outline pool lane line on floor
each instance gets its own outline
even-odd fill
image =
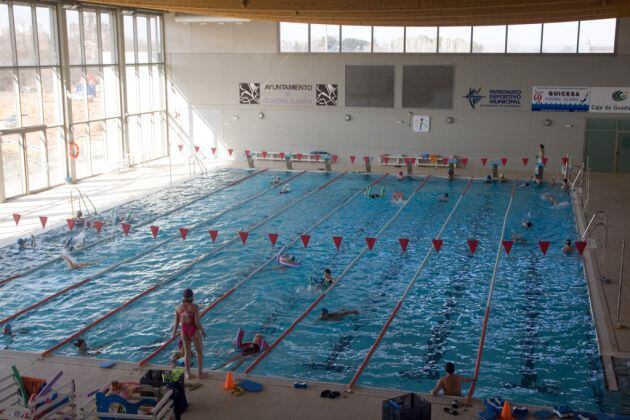
[[[31,305],[16,312],[0,320],[1,325],[29,312],[70,291],[78,288],[112,271],[116,270],[129,263],[143,257],[160,248],[165,244],[181,237],[179,233],[174,235],[149,247],[143,251],[108,267],[82,280],[64,288]],[[306,171],[302,171],[281,182],[273,185],[231,206],[208,219],[193,225],[190,230],[196,229],[200,226],[214,221],[227,213],[240,207],[245,204],[286,183],[306,173]]]
[[[197,264],[204,261],[211,256],[217,253],[234,242],[241,239],[237,233],[234,237],[223,242],[216,248],[209,252],[198,257],[179,270],[147,289],[83,327],[79,330],[60,342],[54,345],[41,353],[39,357],[46,357],[59,348],[64,346],[96,325],[115,314],[144,296],[150,293],[173,280],[178,276],[185,273],[191,269]],[[319,187],[311,191],[304,194],[252,226],[247,229],[248,232],[252,232],[297,204],[328,186],[335,181],[347,174],[347,172],[342,172]],[[299,175],[308,171],[303,171]]]
[[[420,274],[428,262],[430,257],[433,253],[435,245],[431,244],[421,263],[416,270],[411,280],[405,289],[401,297],[398,301],[376,339],[370,348],[364,359],[351,380],[347,386],[346,392],[352,392],[352,388],[358,380],[363,371],[369,362],[373,354],[380,344],[388,328],[394,319]],[[470,178],[455,204],[448,215],[434,239],[439,239],[451,220],[474,179]]]
[[[359,253],[334,280],[331,285],[318,296],[296,320],[278,337],[242,372],[248,374],[287,336],[291,333],[294,329],[312,310],[317,304],[326,297],[328,293],[336,287],[336,286],[363,256],[369,249],[366,244]],[[398,210],[394,214],[379,230],[374,237],[376,239],[394,222],[402,211],[411,201],[422,187],[430,180],[431,174],[425,178]]]
[[[492,277],[490,283],[486,306],[479,342],[473,377],[470,388],[466,397],[466,404],[470,404],[472,400],[477,381],[478,381],[480,367],[487,328],[490,313],[493,294],[500,261],[503,250],[503,243],[508,220],[509,213],[513,202],[516,190],[516,181],[515,181],[509,203],[504,217],[500,239],[498,245],[497,252]]]
[[[192,200],[176,207],[154,218],[132,226],[136,228],[145,226],[163,217],[168,216],[173,213],[219,192],[238,184],[255,176],[267,171],[267,167],[263,169],[231,182]],[[0,286],[5,284],[18,278],[23,277],[49,265],[53,263],[61,260],[61,257],[56,257],[43,263],[24,271],[24,272],[15,274],[7,278],[0,280]],[[77,250],[69,252],[70,255],[89,249],[98,244],[108,240],[116,236],[116,231],[100,239],[94,241]]]
[[[343,202],[317,221],[317,222],[307,229],[299,236],[285,245],[285,249],[288,249],[296,243],[301,240],[301,235],[310,233],[334,214],[371,186],[375,185],[388,175],[388,172],[381,176],[369,184],[353,194]],[[243,284],[265,268],[265,267],[277,259],[277,254],[275,254],[248,274],[222,295],[217,298],[199,313],[200,319],[221,302],[227,298]],[[170,337],[167,341],[162,344],[148,356],[139,362],[139,366],[144,366],[171,344],[175,341],[175,337]]]

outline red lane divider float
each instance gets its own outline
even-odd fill
[[[304,234],[303,233],[300,237],[301,240],[304,246],[304,248],[307,248],[310,240],[310,235]]]
[[[157,226],[151,225],[150,228],[151,233],[154,239],[157,237],[160,228]]]
[[[185,240],[189,231],[189,229],[184,227],[180,227],[179,230],[180,234],[182,238],[182,240]]]
[[[39,216],[39,219],[43,229],[44,229],[47,223],[48,217],[46,216]]]
[[[343,241],[343,237],[339,236],[333,236],[332,238],[335,246],[337,250],[339,250],[342,242]]]
[[[215,242],[219,232],[217,231],[219,230],[208,230],[209,234],[212,241],[213,242]]]
[[[399,238],[399,243],[403,253],[406,252],[409,243],[409,239],[407,238]]]
[[[276,233],[269,233],[268,236],[272,245],[274,248],[277,241],[279,235]]]

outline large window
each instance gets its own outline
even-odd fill
[[[135,164],[162,157],[167,154],[166,135],[164,56],[163,52],[161,34],[161,17],[152,15],[134,14],[123,17],[125,45],[125,64],[127,121],[127,134],[129,149],[129,163]]]
[[[559,53],[613,53],[615,48],[616,18],[586,21],[539,24],[500,25],[480,26],[410,27],[368,26],[346,25],[341,26],[341,49],[339,49],[339,25],[291,23],[282,22],[279,26],[280,52],[301,52],[388,53],[395,52],[418,53],[512,53],[520,54]]]

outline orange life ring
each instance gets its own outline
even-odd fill
[[[78,144],[73,141],[72,140],[69,144],[69,154],[71,158],[76,159],[79,155],[79,148]]]

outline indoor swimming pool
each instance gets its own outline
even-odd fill
[[[552,186],[521,188],[519,182],[491,183],[464,178],[414,177],[398,180],[393,175],[223,169],[90,217],[105,222],[102,232],[85,227],[85,247],[72,255],[77,261],[96,263],[80,270],[69,270],[58,254],[70,233],[66,225],[41,234],[36,248],[18,251],[16,245],[0,249],[0,323],[10,322],[15,335],[0,337],[0,348],[51,354],[77,355],[72,340],[82,336],[99,358],[166,364],[177,342],[170,342],[174,311],[184,288],[192,288],[203,315],[205,368],[218,369],[234,352],[234,338],[239,327],[246,331],[246,340],[260,332],[274,347],[252,366],[253,357],[236,369],[256,374],[349,384],[423,260],[427,260],[386,334],[358,379],[357,385],[429,392],[443,372],[445,362],[454,361],[460,374],[472,376],[487,298],[508,205],[506,239],[518,239],[509,253],[501,252],[476,397],[500,396],[522,403],[542,405],[568,404],[575,409],[594,411],[605,410],[605,389],[582,260],[578,254],[564,255],[561,251],[565,239],[577,240],[577,230],[568,192]],[[274,259],[281,245],[301,263],[297,268],[281,268]],[[320,278],[325,267],[340,281],[325,293],[309,280]],[[323,321],[318,318],[322,309],[359,311],[338,321]],[[280,194],[281,186],[271,184],[276,175],[291,185],[289,194]],[[132,225],[127,237],[120,229],[120,218]],[[441,231],[442,247],[437,253],[432,242]],[[539,248],[539,241],[551,242],[545,256]],[[405,198],[401,203],[391,199],[394,192],[402,192]],[[471,253],[467,240],[478,240],[476,251]],[[374,238],[373,250],[368,248],[365,238]],[[403,253],[400,238],[410,241]],[[521,226],[525,220],[533,221],[531,229]],[[269,233],[279,235],[273,247]],[[154,239],[150,226],[160,227]],[[178,228],[188,229],[185,241]],[[332,237],[342,238],[338,249]]]

